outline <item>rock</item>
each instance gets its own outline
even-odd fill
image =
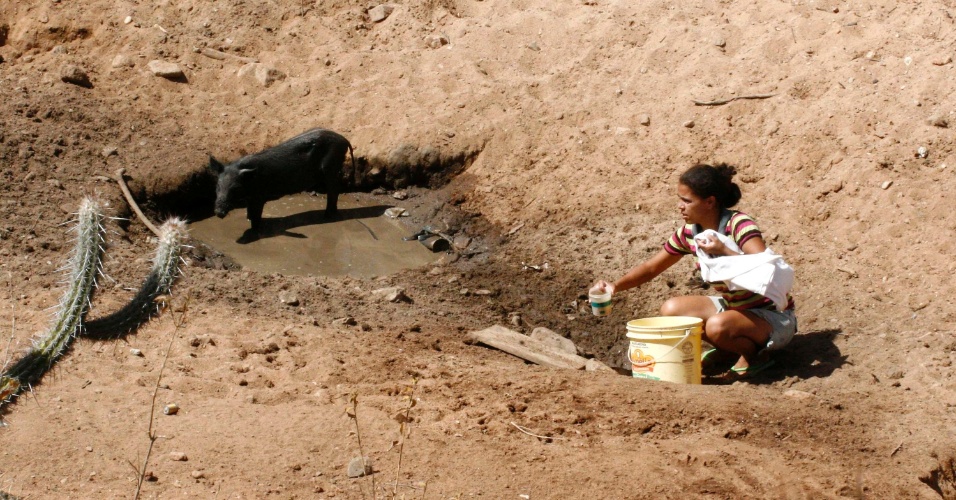
[[[921,146],[920,146],[917,151],[915,155],[918,158],[923,159],[927,158],[929,152],[927,147]]]
[[[472,240],[469,236],[460,235],[455,237],[453,243],[454,247],[460,250],[466,249],[470,244]]]
[[[156,76],[174,80],[184,79],[185,75],[179,65],[175,63],[157,60],[152,60],[147,65],[148,69]]]
[[[649,126],[651,121],[650,116],[646,114],[641,114],[639,117],[639,121],[640,125],[645,126]]]
[[[726,41],[722,38],[718,37],[718,38],[714,40],[713,44],[718,47],[721,48],[725,48],[726,44]]]
[[[881,189],[885,190],[892,186],[893,182],[894,181],[884,181],[881,185]]]
[[[333,320],[332,323],[333,326],[353,326],[357,325],[357,321],[351,316],[346,316],[346,317]]]
[[[62,184],[59,180],[55,179],[48,179],[47,182],[49,185],[57,189],[63,189],[63,185]]]
[[[190,473],[190,475],[195,479],[200,479],[205,478],[205,474],[203,471],[199,470],[195,470]]]
[[[378,23],[384,21],[394,10],[394,6],[386,4],[382,4],[372,8],[368,10],[369,19],[373,22]]]
[[[404,200],[408,198],[408,193],[405,191],[395,191],[392,195],[393,198],[399,200]]]
[[[372,294],[388,302],[396,303],[401,302],[405,302],[409,303],[413,301],[405,294],[404,289],[399,287],[388,287],[386,288],[378,289],[373,291]]]
[[[405,208],[397,207],[391,207],[386,209],[384,213],[387,217],[392,218],[406,217],[410,215],[408,213]]]
[[[367,457],[357,457],[350,460],[347,470],[347,476],[350,478],[354,478],[363,477],[372,473],[373,469],[371,460]]]
[[[129,67],[133,67],[134,63],[132,59],[125,55],[121,54],[114,57],[111,63],[111,67],[116,68]]]
[[[184,452],[171,452],[169,455],[170,460],[175,461],[188,461],[188,458]]]
[[[140,349],[131,348],[133,349],[130,349],[130,353],[132,356],[141,357],[145,357]]]
[[[693,120],[689,120],[682,123],[683,127],[688,128],[692,128],[695,126],[695,122]]]
[[[442,35],[430,35],[425,37],[425,43],[428,48],[437,49],[449,44],[450,40],[447,35],[440,34]]]
[[[615,372],[612,368],[605,364],[597,360],[592,358],[593,359],[588,359],[585,365],[585,371],[593,372],[600,371],[604,371]]]
[[[941,128],[948,128],[949,124],[947,118],[943,116],[934,116],[928,119],[928,124],[933,126]]]
[[[93,86],[87,73],[76,65],[67,65],[62,70],[60,76],[61,81],[71,84],[86,88],[92,88]]]
[[[942,66],[953,62],[953,57],[946,55],[948,56],[940,56],[932,60],[932,64],[938,66]]]
[[[124,24],[129,24],[131,23],[133,19],[132,16],[126,16],[124,19]]]
[[[101,152],[102,156],[105,157],[114,156],[118,154],[118,150],[116,147],[108,146],[103,148]]]
[[[566,352],[570,354],[577,354],[577,348],[574,342],[549,329],[542,327],[537,327],[532,332],[530,337],[558,350]]]
[[[286,74],[274,68],[265,65],[261,63],[250,63],[241,67],[237,74],[240,79],[245,79],[250,75],[261,85],[265,87],[269,87],[275,82],[286,78]]]
[[[789,389],[783,393],[785,396],[799,400],[803,400],[813,398],[814,395],[808,392],[798,390],[794,389]]]
[[[284,290],[279,292],[279,301],[284,304],[293,307],[299,306],[299,300],[295,293],[287,290]]]

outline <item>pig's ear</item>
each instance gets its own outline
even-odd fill
[[[218,175],[222,173],[224,169],[223,165],[210,154],[208,168],[214,173]]]

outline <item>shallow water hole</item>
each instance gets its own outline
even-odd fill
[[[189,224],[191,236],[228,256],[246,269],[262,273],[276,273],[286,275],[306,275],[368,277],[385,275],[435,262],[444,254],[430,250],[415,240],[404,242],[403,237],[411,235],[401,222],[383,215],[388,206],[364,203],[349,194],[340,195],[338,203],[340,217],[334,221],[324,219],[325,196],[301,193],[266,203],[263,213],[263,233],[257,240],[243,241],[242,237],[250,226],[245,208],[233,210],[223,219],[212,217]]]

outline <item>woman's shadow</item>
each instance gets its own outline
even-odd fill
[[[729,384],[738,381],[756,384],[765,384],[782,381],[793,376],[799,379],[822,378],[827,377],[846,363],[847,356],[842,354],[834,342],[835,337],[843,334],[842,329],[824,329],[797,334],[785,348],[772,353],[771,358],[774,362],[772,366],[758,373],[740,377],[730,373],[729,376],[705,378],[703,383],[713,385]]]
[[[290,231],[293,229],[308,226],[317,225],[352,219],[360,220],[366,218],[373,218],[381,216],[391,206],[381,205],[377,206],[339,209],[336,215],[331,217],[326,216],[325,210],[311,210],[286,216],[276,217],[262,217],[259,231],[254,231],[250,227],[235,241],[240,244],[247,244],[258,240],[282,236],[297,238],[308,238],[304,234]],[[377,236],[368,227],[363,224],[376,240]]]

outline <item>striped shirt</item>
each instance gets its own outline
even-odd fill
[[[727,303],[730,310],[762,309],[776,309],[773,301],[761,295],[745,290],[731,290],[722,282],[710,283],[714,290],[720,293],[722,297]],[[731,211],[732,215],[722,232],[730,237],[741,248],[750,239],[763,236],[754,220],[748,215],[738,211]],[[681,256],[691,254],[696,256],[697,245],[693,238],[693,224],[686,224],[676,230],[664,244],[664,250],[671,255]],[[788,294],[788,304],[787,309],[794,309],[794,304],[792,297]],[[700,269],[700,264],[696,261],[696,268]]]

